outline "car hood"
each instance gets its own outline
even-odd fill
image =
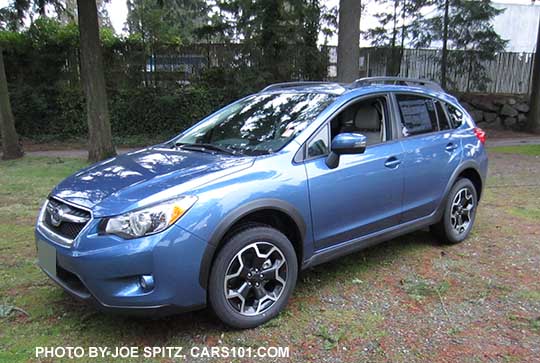
[[[98,217],[123,213],[129,210],[147,205],[184,194],[188,194],[192,189],[224,176],[249,167],[253,164],[254,158],[233,156],[223,154],[171,149],[163,147],[152,147],[146,149],[124,154],[91,166],[76,173],[67,178],[55,187],[51,194],[66,201],[91,209],[94,215]]]

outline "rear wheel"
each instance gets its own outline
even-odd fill
[[[211,273],[209,287],[209,295],[210,303],[215,313],[224,323],[237,328],[252,328],[264,323],[276,316],[285,306],[293,290],[296,283],[298,268],[297,260],[293,246],[286,236],[277,230],[266,226],[258,225],[240,231],[231,237],[217,255]]]
[[[432,231],[446,243],[454,244],[461,242],[467,238],[473,226],[475,219],[477,204],[477,192],[472,182],[469,179],[463,178],[457,181],[452,188],[447,198],[444,211],[443,216],[439,222],[431,227]]]

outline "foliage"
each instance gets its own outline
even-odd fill
[[[211,44],[204,44],[183,46],[166,37],[170,42],[159,39],[152,46],[156,56],[184,57],[180,62],[185,62],[184,54],[201,54],[203,65],[186,76],[188,81],[181,82],[184,70],[147,72],[148,46],[136,33],[121,38],[106,26],[100,30],[113,134],[118,136],[170,134],[178,131],[220,106],[259,89],[277,79],[271,60],[263,60],[264,53],[258,48],[259,36],[243,44],[230,43],[217,46],[215,55]],[[76,23],[65,23],[48,17],[39,17],[25,29],[0,31],[0,44],[4,49],[9,88],[18,131],[24,136],[31,137],[56,134],[58,138],[85,135],[87,129],[79,69],[79,33]],[[291,8],[285,23],[277,23],[286,51],[276,47],[281,59],[279,72],[284,79],[322,79],[326,71],[326,57],[316,44],[322,10],[314,0],[304,7],[296,9]],[[331,22],[331,15],[325,16],[323,22]]]
[[[170,136],[188,127],[225,103],[230,101],[228,97],[221,95],[215,90],[210,91],[204,87],[188,87],[172,89],[139,87],[131,89],[125,89],[109,92],[109,105],[113,135],[137,135],[158,136],[166,135]],[[17,121],[17,129],[21,135],[33,138],[49,134],[56,135],[58,139],[78,137],[86,135],[87,130],[83,95],[81,90],[70,87],[50,86],[28,87],[12,88],[10,92],[12,96],[13,111]]]
[[[123,135],[172,135],[185,129],[211,112],[220,105],[219,97],[205,88],[191,87],[173,89],[157,88],[137,88],[129,90],[124,90],[111,94],[111,123],[114,134]]]
[[[492,60],[496,53],[503,51],[507,42],[500,37],[493,28],[492,19],[503,11],[493,7],[490,0],[470,1],[466,0],[432,0],[435,7],[435,15],[420,21],[421,26],[412,35],[416,47],[424,47],[433,45],[443,40],[444,18],[444,10],[445,2],[449,1],[448,44],[449,49],[457,50],[461,52],[450,52],[448,60],[448,68],[455,73],[463,73],[464,69],[468,73],[469,85],[471,89],[483,90],[489,81],[482,62]]]
[[[253,1],[248,0],[216,1],[220,16],[217,19],[215,29],[223,34],[234,34],[234,40],[242,40],[244,60],[245,64],[255,64],[264,79],[268,82],[275,82],[293,79],[324,79],[326,68],[326,60],[324,55],[317,46],[318,33],[322,32],[326,35],[331,34],[332,13],[325,7],[320,5],[319,0],[294,0],[290,1],[278,0]],[[296,62],[291,61],[291,56]]]
[[[400,70],[401,61],[406,42],[410,41],[411,34],[416,34],[420,32],[422,11],[431,4],[431,0],[375,0],[384,10],[375,14],[379,24],[375,27],[370,29],[365,33],[365,37],[371,41],[372,46],[390,48],[390,57],[387,71],[388,75],[398,75]]]
[[[201,0],[127,0],[128,14],[126,28],[131,36],[141,40],[149,52],[154,52],[157,43],[181,44],[193,41],[194,37],[194,30],[204,24],[207,19],[207,7],[205,1]]]

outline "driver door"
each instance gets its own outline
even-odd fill
[[[399,223],[402,206],[403,175],[401,165],[403,154],[401,143],[392,139],[388,97],[384,95],[355,102],[346,107],[314,134],[307,144],[305,166],[308,179],[315,248],[319,250],[383,230]],[[368,140],[366,151],[361,154],[341,155],[339,165],[332,170],[325,164],[332,138],[341,132],[356,132],[364,134]]]

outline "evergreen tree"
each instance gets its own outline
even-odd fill
[[[206,24],[208,17],[208,9],[205,0],[127,0],[128,13],[126,23],[126,29],[131,35],[139,38],[150,48],[154,47],[159,43],[185,44],[193,41],[196,29]]]
[[[325,59],[317,44],[319,33],[324,31],[328,35],[331,15],[327,14],[328,9],[320,5],[318,0],[231,0],[229,1],[216,1],[216,5],[219,9],[221,22],[217,28],[221,31],[228,27],[228,33],[232,35],[234,40],[242,43],[244,57],[246,62],[258,67],[262,83],[285,81],[292,78],[309,79],[321,79],[326,72]]]
[[[374,46],[389,48],[390,52],[387,65],[387,74],[394,76],[399,74],[400,70],[403,51],[411,35],[420,31],[422,11],[426,6],[430,5],[431,0],[375,0],[380,5],[382,5],[388,10],[374,14],[380,24],[376,27],[368,30],[366,35]]]
[[[420,22],[421,25],[411,37],[417,47],[423,47],[442,44],[441,71],[441,85],[445,88],[449,80],[448,74],[462,75],[465,71],[468,80],[467,89],[476,89],[483,90],[490,80],[487,76],[483,62],[492,60],[496,53],[504,50],[507,42],[500,37],[495,31],[492,24],[492,19],[503,11],[493,7],[490,0],[471,1],[467,0],[432,0],[435,15]]]

